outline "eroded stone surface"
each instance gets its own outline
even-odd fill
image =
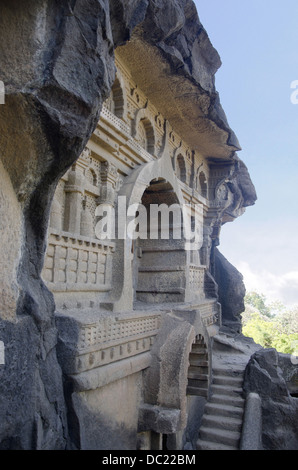
[[[255,392],[261,397],[262,409],[262,445],[265,450],[298,450],[298,430],[297,425],[298,419],[298,405],[297,398],[292,397],[282,370],[280,364],[284,366],[285,356],[281,356],[273,349],[264,349],[253,354],[246,368],[244,388],[246,393]],[[297,369],[297,366],[291,370]],[[288,370],[291,367],[287,366]]]
[[[0,109],[0,134],[1,162],[5,169],[1,174],[2,202],[10,198],[10,212],[3,216],[2,220],[7,227],[2,244],[6,237],[10,238],[5,255],[1,256],[1,273],[5,267],[7,274],[1,286],[6,292],[0,296],[3,301],[1,313],[1,338],[5,346],[5,365],[0,365],[2,374],[1,395],[3,402],[1,409],[1,447],[6,448],[64,448],[67,444],[67,432],[61,371],[57,361],[55,346],[57,333],[54,323],[54,305],[53,298],[39,277],[43,264],[50,205],[57,181],[81,152],[98,120],[102,101],[108,94],[114,78],[113,40],[112,29],[117,27],[120,21],[126,35],[131,29],[131,20],[137,7],[135,3],[126,9],[125,16],[112,27],[109,17],[109,1],[79,1],[72,5],[50,1],[29,2],[1,2],[0,12],[1,32],[1,79],[5,84],[5,104]],[[17,327],[3,320],[15,320],[20,318]],[[24,385],[21,393],[20,385],[23,381]],[[11,195],[12,186],[16,196]],[[22,258],[17,262],[20,252]],[[27,367],[22,366],[23,359]],[[124,39],[120,34],[119,41]],[[33,324],[28,328],[28,322]]]
[[[215,279],[219,287],[219,299],[222,309],[222,320],[224,325],[241,333],[241,319],[240,315],[245,309],[244,303],[245,287],[241,273],[227,261],[223,255],[216,249],[215,252]]]

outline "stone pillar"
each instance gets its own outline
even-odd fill
[[[118,172],[116,166],[109,162],[106,161],[101,163],[101,173],[100,171],[101,180],[100,195],[97,199],[97,204],[101,206],[100,209],[107,213],[110,218],[112,216],[110,223],[111,239],[115,238],[115,221],[112,214],[113,214],[116,200],[116,195],[119,189],[119,177]],[[101,237],[97,232],[96,235],[99,239]],[[96,216],[99,215],[96,211]]]
[[[94,234],[93,221],[92,216],[86,204],[86,200],[84,200],[83,203],[83,209],[81,213],[80,230],[80,234],[83,236],[94,238]]]
[[[65,225],[64,227],[66,231],[76,234],[80,234],[81,224],[82,197],[84,191],[83,186],[83,181],[84,177],[81,171],[76,169],[73,169],[69,172],[68,181],[65,187],[66,196],[65,207]]]
[[[115,205],[116,189],[119,177],[117,169],[112,163],[106,161],[101,164],[101,186],[100,197],[98,202],[102,204],[102,203],[109,204],[113,206]]]

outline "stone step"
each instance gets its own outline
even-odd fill
[[[200,373],[208,373],[209,371],[208,362],[209,361],[204,361],[202,366],[202,361],[200,361],[190,360],[189,363],[190,367],[191,367],[195,368],[200,369]],[[207,362],[207,365],[205,365],[206,363]]]
[[[198,335],[196,338],[194,344],[193,342],[193,346],[197,346],[202,345],[206,346],[206,344],[204,340],[204,337],[202,335]]]
[[[208,377],[208,368],[206,367],[202,367],[194,366],[196,367],[191,366],[191,367],[188,368],[191,369],[189,368],[196,369],[196,375],[207,375]]]
[[[203,426],[201,426],[199,434],[201,439],[226,445],[231,446],[238,448],[240,440],[241,434],[240,432],[230,431],[223,429],[215,429]]]
[[[191,366],[209,367],[209,362],[206,360],[201,359],[199,355],[190,353],[189,357],[189,361]]]
[[[233,388],[223,385],[212,385],[212,393],[216,395],[231,396],[241,397],[243,390],[240,386],[239,388],[237,387]]]
[[[242,377],[236,377],[222,376],[214,375],[213,378],[213,384],[218,385],[224,385],[232,387],[238,387],[236,388],[242,387],[243,380]]]
[[[208,374],[199,372],[197,367],[191,366],[190,366],[188,370],[188,378],[192,378],[198,380],[208,380],[209,377]]]
[[[196,342],[192,344],[192,348],[191,352],[200,351],[206,351],[206,345],[203,340],[199,340],[199,342]]]
[[[189,362],[192,363],[199,364],[199,365],[207,367],[209,363],[208,360],[208,355],[206,354],[195,354],[191,352],[189,356]]]
[[[202,389],[208,390],[209,387],[208,380],[198,380],[189,378],[188,381],[188,387],[194,387]]]
[[[209,415],[224,416],[233,417],[237,417],[242,418],[244,410],[244,407],[230,405],[225,403],[221,403],[213,402],[209,401],[205,406],[205,413]]]
[[[232,431],[240,432],[242,428],[242,419],[238,417],[221,416],[209,415],[204,415],[202,421],[202,426],[217,429],[224,429]]]
[[[198,365],[202,367],[208,367],[209,363],[208,362],[208,358],[206,354],[196,354],[190,353],[189,358],[189,363],[192,365]]]
[[[196,446],[197,450],[228,450],[226,451],[234,450],[238,450],[238,446],[230,446],[218,443],[218,442],[205,441],[201,439],[198,439],[197,442]]]
[[[208,395],[208,388],[201,388],[192,386],[188,386],[187,389],[187,393],[188,395],[197,396],[207,397]]]
[[[196,387],[204,389],[208,389],[208,379],[204,380],[198,380],[190,378],[188,380],[188,386],[193,387],[191,386]]]
[[[196,348],[192,347],[190,354],[197,355],[195,356],[205,357],[205,355],[207,360],[208,354],[205,348]]]
[[[214,366],[213,371],[214,376],[222,376],[239,377],[243,377],[244,375],[244,368],[226,367],[228,368],[219,367],[215,367]]]
[[[213,393],[210,398],[210,403],[215,404],[222,405],[226,405],[237,408],[243,408],[245,403],[245,399],[240,396],[232,395],[224,395]]]

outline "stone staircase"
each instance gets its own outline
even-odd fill
[[[188,371],[188,381],[187,394],[189,395],[202,396],[207,398],[208,394],[209,384],[209,367],[208,352],[207,347],[202,336],[198,335],[195,342],[193,343],[189,359],[190,364]]]
[[[235,369],[217,368],[213,370],[212,394],[205,407],[204,415],[202,419],[197,446],[197,450],[238,450],[240,442],[245,400],[242,396],[243,368]]]
[[[248,361],[257,346],[253,344],[248,340],[238,339],[225,334],[220,334],[214,337],[214,345],[212,353],[212,380],[210,397],[207,400],[199,431],[199,438],[197,441],[197,450],[238,450],[240,445],[245,403],[242,386],[243,382],[244,372]]]

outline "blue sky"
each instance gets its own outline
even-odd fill
[[[216,74],[216,86],[230,125],[238,137],[242,150],[238,155],[247,165],[258,195],[258,200],[255,205],[247,209],[243,216],[222,228],[220,250],[235,267],[243,274],[247,290],[255,290],[266,295],[269,301],[277,299],[287,305],[298,304],[298,251],[297,247],[298,221],[298,105],[291,102],[291,83],[298,78],[298,0],[252,0],[248,2],[239,0],[195,0],[200,19],[222,60],[223,65]]]

